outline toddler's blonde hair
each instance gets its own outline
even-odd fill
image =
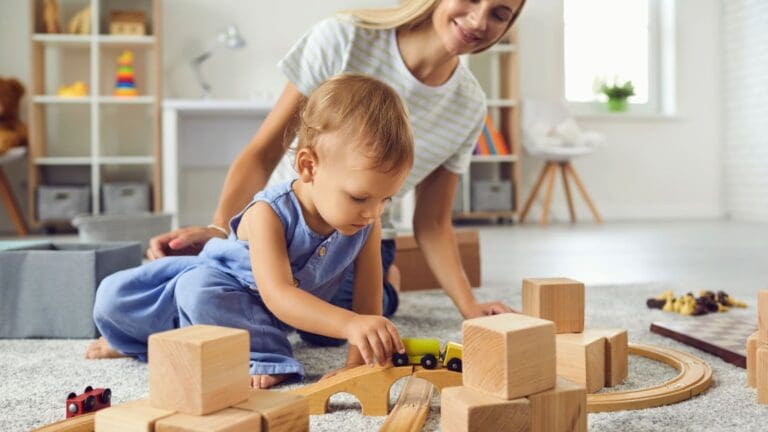
[[[350,140],[350,151],[361,149],[371,160],[373,168],[385,173],[410,169],[413,163],[413,136],[406,106],[396,91],[383,82],[364,75],[345,73],[329,79],[312,92],[300,114],[298,129],[298,150],[308,148],[316,154],[317,137],[324,133],[340,131],[347,133]]]

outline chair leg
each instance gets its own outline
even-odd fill
[[[28,232],[20,209],[14,196],[10,185],[1,167],[0,170],[0,198],[7,210],[11,220],[19,236],[26,236]]]
[[[567,201],[571,223],[576,223],[576,218],[574,209],[570,187],[568,180],[565,166],[569,162],[560,162],[561,178],[562,176],[563,186]]]
[[[542,225],[547,225],[548,221],[548,215],[549,209],[551,202],[554,184],[557,173],[557,166],[555,162],[551,162],[549,165],[548,174],[548,181],[546,193],[544,199],[542,213],[540,223]]]
[[[548,160],[542,168],[539,175],[534,187],[524,205],[523,209],[521,213],[519,223],[524,223],[526,217],[531,207],[533,202],[537,195],[542,185],[546,175],[549,171],[550,166],[550,162]]]
[[[570,162],[566,162],[565,168],[572,177],[575,182],[577,187],[580,191],[592,214],[597,224],[598,223],[602,223],[602,220],[588,193],[582,184],[580,180],[572,166]]]

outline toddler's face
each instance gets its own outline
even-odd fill
[[[380,172],[372,164],[371,159],[361,152],[362,146],[347,139],[343,132],[325,133],[319,138],[318,155],[319,161],[313,181],[312,192],[314,204],[323,220],[329,225],[344,235],[351,235],[370,224],[380,217],[386,205],[402,186],[407,176],[408,167],[387,173]]]

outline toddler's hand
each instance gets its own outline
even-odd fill
[[[345,333],[349,343],[357,347],[366,363],[370,366],[377,364],[383,366],[389,363],[393,352],[404,353],[405,349],[396,327],[387,319],[381,316],[373,315],[358,315],[349,321],[345,329]]]

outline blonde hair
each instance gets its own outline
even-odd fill
[[[298,129],[298,150],[308,148],[316,154],[317,137],[325,132],[346,131],[356,144],[371,160],[372,164],[378,171],[387,173],[404,169],[410,169],[413,163],[413,136],[406,107],[397,92],[385,83],[364,75],[345,73],[329,79],[312,92],[300,113]]]
[[[384,29],[401,28],[410,29],[418,26],[431,18],[434,11],[438,4],[442,0],[403,0],[396,6],[389,8],[360,9],[340,11],[339,13],[352,16],[356,20],[356,25],[364,28],[377,29]],[[526,1],[522,0],[520,6],[515,12],[508,25],[507,30],[502,35],[499,40],[503,37],[514,23],[519,15]],[[495,40],[489,47],[499,41]],[[482,49],[475,52],[484,51]]]

